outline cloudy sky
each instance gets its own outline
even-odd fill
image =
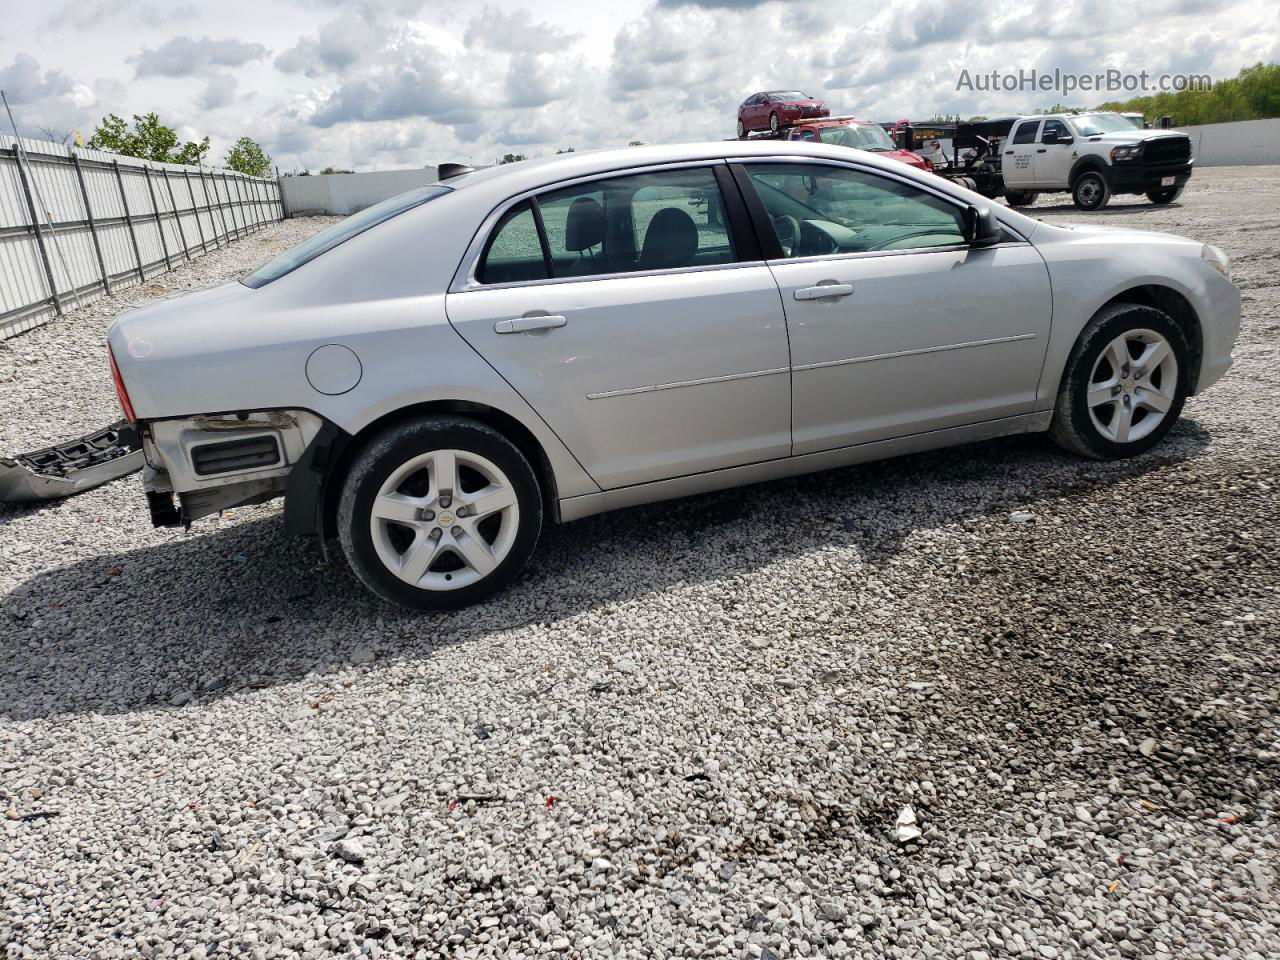
[[[186,138],[210,135],[215,160],[242,134],[260,141],[283,170],[324,165],[384,170],[452,160],[489,163],[508,150],[532,155],[628,143],[720,138],[732,135],[737,103],[758,89],[799,88],[827,98],[835,110],[882,120],[950,113],[991,115],[1031,110],[1063,100],[1056,93],[985,93],[955,89],[961,71],[1062,70],[1086,74],[1107,69],[1230,77],[1250,62],[1280,60],[1280,4],[1250,0],[1031,0],[1014,4],[979,0],[885,0],[873,4],[808,0],[539,0],[493,0],[454,4],[397,0],[0,0],[0,77],[24,135],[80,129],[87,140],[102,115],[156,111]],[[1069,99],[1084,106],[1105,98],[1088,95]]]

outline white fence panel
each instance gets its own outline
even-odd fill
[[[280,187],[274,180],[248,177],[231,171],[152,162],[48,142],[0,136],[0,338],[11,336],[96,297],[156,275],[282,218]]]

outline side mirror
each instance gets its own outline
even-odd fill
[[[1002,232],[999,222],[990,206],[979,207],[975,205],[971,205],[966,208],[964,215],[964,239],[972,247],[985,247],[1000,243],[1002,236]]]

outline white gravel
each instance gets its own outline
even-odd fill
[[[1276,956],[1280,939],[1280,670],[1277,665],[1280,444],[1280,168],[1199,171],[1178,208],[1117,203],[1104,222],[1179,231],[1221,244],[1234,258],[1247,314],[1236,367],[1225,382],[1189,404],[1183,422],[1154,454],[1123,464],[1083,463],[1034,438],[1019,438],[623,512],[551,530],[521,583],[483,608],[419,617],[378,604],[311,542],[284,538],[276,504],[238,510],[183,533],[151,530],[135,479],[52,506],[0,511],[0,810],[0,948],[6,957],[550,956],[581,957],[1203,958],[1257,960]],[[102,328],[119,299],[0,345],[1,436],[17,447],[59,439],[117,416],[102,360]],[[294,220],[149,284],[151,294],[231,276],[318,225]],[[1056,205],[1042,215],[1072,221],[1082,216]]]

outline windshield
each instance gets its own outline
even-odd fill
[[[240,281],[248,287],[257,288],[273,281],[334,248],[349,239],[412,208],[451,191],[450,187],[434,185],[405,192],[367,208],[323,230],[259,267]]]
[[[809,99],[808,95],[799,91],[775,91],[768,94],[771,99],[784,101],[801,100]]]
[[[884,129],[877,125],[847,125],[835,127],[824,127],[819,129],[821,142],[870,151],[893,151],[897,147]]]
[[[1134,125],[1126,118],[1117,114],[1090,114],[1070,118],[1070,122],[1080,136],[1085,137],[1096,136],[1111,132],[1121,131],[1128,132],[1134,130]]]

